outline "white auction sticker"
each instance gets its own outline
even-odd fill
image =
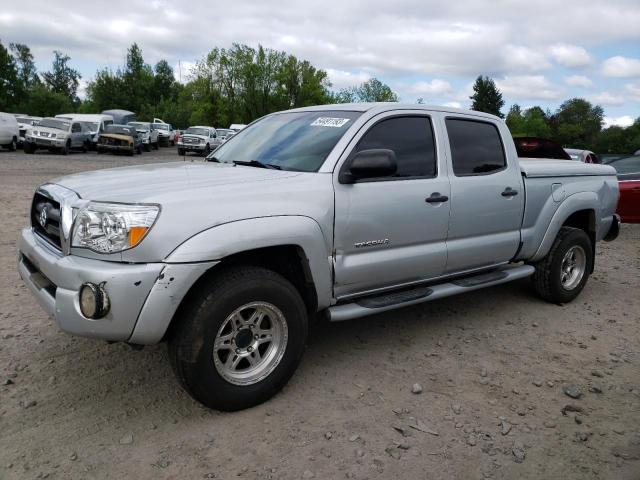
[[[345,118],[320,117],[313,122],[309,125],[313,126],[332,127],[339,128],[346,124],[351,119]]]

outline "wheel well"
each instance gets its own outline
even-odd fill
[[[590,267],[591,274],[594,270],[595,256],[596,234],[596,228],[595,211],[591,209],[587,209],[585,210],[580,210],[573,213],[567,218],[563,224],[563,226],[577,228],[583,230],[588,235],[591,242],[592,252],[592,263]]]
[[[299,292],[310,314],[316,313],[318,303],[316,290],[311,273],[308,260],[302,248],[296,245],[283,245],[262,248],[236,253],[223,258],[219,263],[207,271],[197,280],[184,297],[178,310],[182,307],[184,303],[189,301],[192,292],[196,291],[199,286],[222,269],[237,265],[261,266],[280,274],[292,283]]]

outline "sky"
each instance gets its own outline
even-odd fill
[[[412,103],[423,97],[425,103],[469,108],[473,80],[479,75],[490,75],[499,87],[508,106],[516,102],[524,108],[536,105],[555,110],[563,100],[579,96],[604,107],[606,124],[628,125],[640,115],[640,0],[484,0],[360,0],[286,1],[244,0],[230,1],[192,0],[188,2],[160,0],[111,0],[107,2],[81,2],[69,0],[22,0],[0,10],[0,42],[20,42],[31,46],[39,71],[48,71],[54,48],[70,55],[72,66],[81,72],[83,87],[100,68],[122,66],[126,49],[133,41],[138,43],[148,64],[166,58],[176,69],[176,74],[185,82],[190,66],[214,47],[228,47],[235,42],[287,51],[327,71],[335,91],[376,77],[391,86],[403,102]]]

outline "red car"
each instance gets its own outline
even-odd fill
[[[620,193],[620,197],[616,213],[620,215],[623,222],[630,223],[640,223],[640,156],[634,156],[615,160],[609,164],[618,171],[618,177]]]

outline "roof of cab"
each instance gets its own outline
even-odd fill
[[[369,112],[373,114],[394,110],[420,110],[462,114],[488,118],[489,119],[503,121],[500,118],[494,115],[482,112],[443,106],[439,106],[420,104],[414,104],[391,102],[371,102],[367,103],[355,103],[333,104],[310,106],[287,110],[289,112],[322,111],[332,110],[335,111],[346,111]]]

